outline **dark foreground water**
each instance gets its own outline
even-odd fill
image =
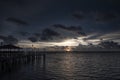
[[[39,56],[36,56],[35,59],[25,63],[23,61],[22,63],[24,64],[19,64],[19,63],[14,67],[7,70],[2,73],[1,71],[1,73],[0,80],[120,80],[120,53],[51,53],[47,53],[46,56],[46,63],[43,62],[43,58]]]

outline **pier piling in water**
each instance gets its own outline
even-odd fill
[[[11,72],[15,70],[18,70],[19,67],[26,64],[31,64],[32,63],[33,64],[36,59],[37,61],[38,57],[39,59],[42,64],[40,64],[43,71],[43,75],[42,76],[43,80],[46,80],[46,53],[45,52],[41,52],[34,50],[32,50],[28,51],[30,50],[26,50],[22,49],[24,50],[20,50],[14,49],[16,50],[7,49],[9,50],[0,50],[0,75],[4,75],[2,74],[5,73]]]

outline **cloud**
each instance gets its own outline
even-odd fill
[[[81,36],[86,36],[86,33],[84,32],[79,31],[78,34],[83,35]]]
[[[94,42],[97,41],[95,42],[108,41],[112,41],[110,40],[115,41],[117,40],[117,42],[120,42],[120,32],[110,32],[108,33],[103,33],[99,34],[101,33],[96,33],[88,35],[89,36],[83,39],[86,41],[91,41],[89,42],[94,41]]]
[[[30,33],[29,32],[21,31],[17,34],[20,34],[22,36],[28,36]]]
[[[120,39],[120,32],[113,32],[109,33],[99,36],[99,38],[111,40],[114,39],[112,40],[116,39]]]
[[[82,29],[79,25],[79,27],[74,26],[70,26],[65,28],[67,29],[65,30],[74,31],[81,31]]]
[[[24,30],[24,32],[26,31],[24,29],[27,29],[27,27],[23,27],[28,25],[28,23],[27,22],[14,18],[10,18],[12,17],[5,19],[2,21],[0,26],[1,26],[0,30],[1,28],[0,34],[4,34],[5,36],[5,34],[10,35],[12,35],[16,32],[20,32],[21,33],[17,33],[23,35],[25,34],[22,32],[19,31],[23,31]]]
[[[32,42],[37,42],[38,41],[37,37],[29,37],[28,40],[30,40]]]
[[[5,39],[7,37],[0,35],[0,39]]]
[[[82,31],[82,27],[80,26],[69,26],[67,27],[63,25],[59,24],[56,24],[52,26],[55,28],[63,29],[68,31],[72,31],[83,36],[87,35],[85,33],[85,32]]]
[[[80,20],[82,20],[87,16],[83,15],[86,14],[81,11],[77,12],[75,12],[72,16]]]
[[[91,11],[85,12],[87,11],[82,12],[84,11],[78,11],[76,12],[75,12],[72,16],[76,18],[76,19],[83,20],[83,19],[90,20],[94,20],[95,18],[95,21],[100,22],[107,22],[112,21],[116,19],[118,18],[116,17],[120,16],[118,14],[120,13],[116,12],[104,12],[96,11],[98,12],[93,11],[89,12]]]
[[[73,26],[71,26],[67,27],[63,25],[59,24],[54,24],[56,25],[52,25],[54,26],[52,27],[59,28],[71,31],[78,31],[82,30],[82,27],[78,26],[79,27]]]
[[[2,36],[1,34],[0,39],[2,39],[5,44],[17,44],[18,43],[18,39],[17,39],[11,35],[6,36],[8,37],[4,36]]]
[[[17,44],[18,42],[18,40],[14,37],[11,35],[9,35],[5,41],[6,43],[11,44]]]
[[[114,41],[105,41],[98,44],[98,45],[105,48],[118,48],[119,50],[120,46],[118,43],[119,42]]]
[[[40,37],[42,35],[39,33],[34,33],[33,35],[37,37]]]
[[[58,28],[66,29],[66,27],[64,25],[60,24],[54,24],[53,27]]]
[[[114,20],[118,17],[117,16],[115,13],[102,13],[98,12],[97,14],[96,12],[96,21],[99,21],[97,22],[102,21],[104,22]]]
[[[43,30],[41,34],[41,40],[52,40],[54,36],[60,36],[60,34],[55,31],[54,31],[51,29],[47,28]]]
[[[10,17],[5,20],[8,22],[9,22],[21,25],[28,25],[28,23],[27,22],[16,18]]]

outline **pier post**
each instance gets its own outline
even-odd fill
[[[43,53],[43,80],[46,80],[46,53]]]

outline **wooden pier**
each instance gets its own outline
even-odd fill
[[[12,71],[14,67],[15,70],[17,66],[17,68],[23,65],[30,64],[28,63],[35,62],[33,61],[37,58],[39,58],[39,60],[43,61],[41,63],[43,64],[41,65],[43,68],[43,73],[45,70],[45,65],[46,67],[45,63],[46,64],[45,60],[46,62],[46,56],[45,55],[47,54],[43,53],[40,53],[35,50],[31,50],[19,49],[9,49],[5,50],[0,50],[0,76],[2,76],[4,72],[5,73],[12,72],[11,69]]]

